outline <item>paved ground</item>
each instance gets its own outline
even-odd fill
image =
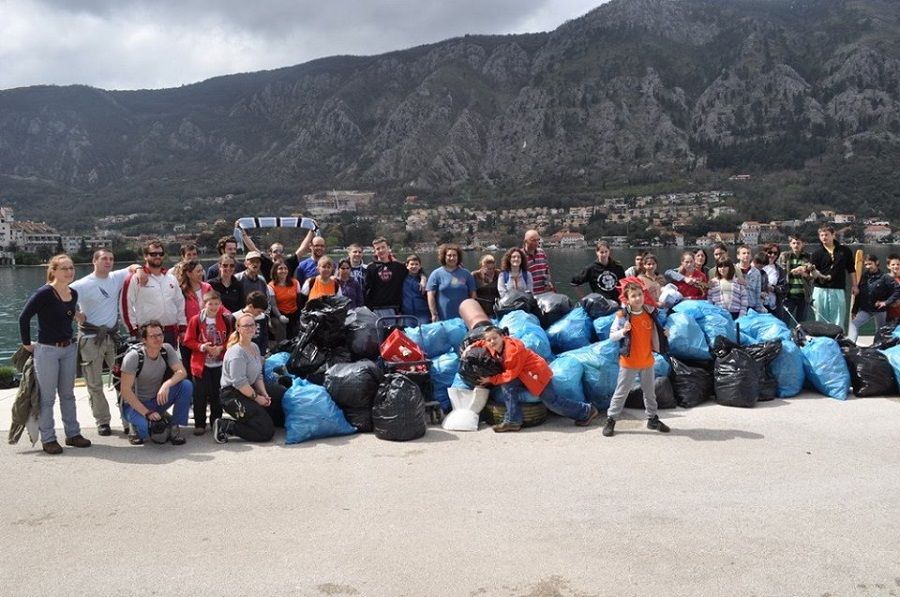
[[[91,427],[84,432],[96,445],[51,458],[24,442],[0,450],[0,543],[0,595],[180,596],[399,595],[417,596],[758,595],[900,595],[900,398],[856,399],[845,402],[806,395],[745,410],[711,405],[663,414],[674,431],[667,436],[646,431],[638,420],[623,420],[615,438],[602,438],[599,427],[582,430],[559,418],[519,434],[451,433],[432,427],[420,441],[395,444],[364,435],[285,446],[280,435],[269,445],[215,444],[210,436],[188,438],[187,446],[130,446],[122,437],[99,438]],[[0,430],[8,430],[12,392],[0,392]],[[91,418],[84,399],[78,404],[83,424]]]

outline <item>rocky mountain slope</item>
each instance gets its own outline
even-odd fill
[[[113,92],[85,87],[32,87],[0,91],[0,195],[6,202],[32,196],[24,210],[40,207],[40,198],[78,193],[87,198],[117,198],[113,211],[132,209],[161,194],[178,197],[228,190],[228,186],[288,193],[325,187],[412,188],[439,192],[462,188],[523,188],[531,185],[588,189],[606,183],[686,177],[710,169],[800,170],[863,153],[882,165],[900,155],[900,3],[892,0],[614,0],[550,33],[512,36],[470,36],[373,57],[333,57],[279,70],[222,77],[175,89]]]

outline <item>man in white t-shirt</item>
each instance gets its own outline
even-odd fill
[[[99,436],[111,436],[109,405],[104,392],[102,375],[104,362],[111,371],[115,361],[118,342],[118,301],[125,279],[137,266],[112,271],[114,256],[111,250],[103,248],[96,251],[93,256],[93,272],[83,277],[70,286],[78,292],[78,307],[85,316],[85,322],[79,326],[78,345],[80,362],[88,391],[92,413],[96,422]]]

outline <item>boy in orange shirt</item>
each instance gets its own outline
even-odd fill
[[[640,379],[647,419],[647,429],[669,432],[670,428],[658,419],[654,380],[654,358],[653,353],[667,350],[665,331],[656,318],[656,308],[644,303],[645,288],[633,278],[626,279],[622,292],[623,303],[627,303],[626,308],[618,312],[610,332],[610,340],[620,340],[620,367],[616,388],[607,412],[608,418],[602,432],[606,438],[614,435],[615,424],[623,409],[627,396],[634,386],[636,374]]]

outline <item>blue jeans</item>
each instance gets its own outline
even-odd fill
[[[80,427],[77,419],[74,389],[78,347],[74,341],[70,346],[62,347],[41,343],[34,344],[34,368],[40,392],[40,410],[38,423],[42,443],[56,441],[54,414],[54,405],[58,393],[60,400],[60,408],[66,438],[80,435]]]
[[[548,383],[544,390],[539,397],[548,409],[557,414],[576,420],[584,420],[591,414],[591,405],[586,403],[578,402],[559,397],[552,388],[552,384]],[[504,422],[521,424],[523,417],[518,397],[519,393],[524,387],[521,381],[515,380],[506,384],[500,385],[497,389],[506,408]]]
[[[163,413],[174,404],[173,417],[173,423],[180,426],[187,426],[188,418],[193,399],[192,394],[193,390],[192,383],[187,380],[183,380],[170,389],[167,402],[161,406],[155,399],[140,402],[144,407],[150,411]],[[126,419],[132,426],[137,435],[143,439],[149,438],[149,427],[147,418],[136,411],[126,402],[123,406],[123,411]]]

